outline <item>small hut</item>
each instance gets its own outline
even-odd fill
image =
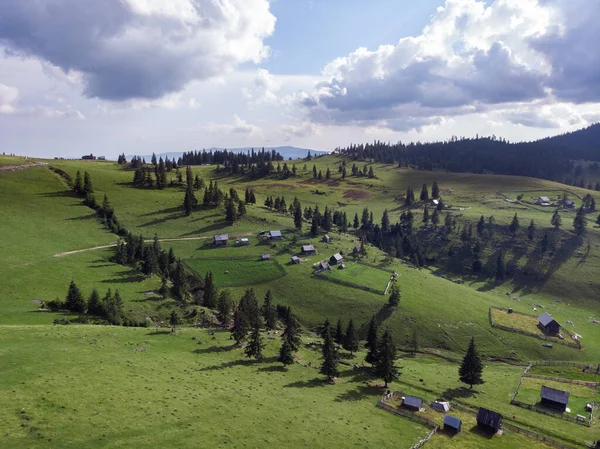
[[[539,326],[542,331],[548,334],[558,334],[560,330],[560,325],[551,315],[545,312],[538,317]]]
[[[460,419],[456,417],[446,414],[443,421],[444,425],[444,430],[454,433],[459,433],[461,430],[461,426],[462,424]]]
[[[496,433],[500,430],[502,421],[502,415],[496,412],[480,407],[477,416],[477,427],[484,431],[492,433]]]
[[[297,256],[292,256],[291,259],[291,263],[294,264],[299,264],[300,262],[300,258]]]
[[[542,386],[541,391],[541,403],[546,406],[559,410],[564,412],[568,404],[570,394],[568,392],[556,389],[551,388],[546,386]]]
[[[312,244],[308,244],[306,245],[302,245],[301,250],[302,254],[306,255],[310,255],[315,254],[316,251],[314,246]]]
[[[213,238],[213,242],[215,246],[227,246],[229,241],[229,238],[228,234],[215,234]]]
[[[408,409],[412,410],[419,411],[422,406],[422,404],[423,400],[420,398],[406,395],[403,399],[403,401],[402,406]]]
[[[447,402],[435,401],[431,403],[431,406],[434,410],[442,412],[448,412],[450,409],[450,404]]]
[[[270,260],[271,257],[270,254],[262,254],[261,259],[261,260],[266,261]]]
[[[328,235],[324,235],[322,238],[322,242],[327,243],[331,242],[330,241],[330,237]]]
[[[339,253],[335,253],[337,254],[332,255],[329,260],[330,265],[335,265],[341,263],[343,259],[343,256]]]

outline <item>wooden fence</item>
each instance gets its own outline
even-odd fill
[[[530,404],[519,401],[515,399],[511,399],[511,404],[517,406],[543,414],[557,418],[584,426],[589,427],[591,426],[591,421],[578,421],[575,417],[569,416],[559,412],[555,412],[545,408],[542,408],[534,404]]]
[[[587,381],[583,381],[574,379],[569,379],[542,375],[523,373],[523,377],[533,378],[545,380],[550,380],[559,382],[575,384],[585,386],[592,387],[596,387],[600,386],[600,382]]]
[[[523,330],[516,328],[506,326],[495,323],[492,314],[492,310],[507,311],[507,309],[502,308],[494,306],[491,306],[489,310],[489,317],[490,325],[495,328],[511,332],[513,332],[543,340],[558,344],[562,344],[576,349],[582,349],[582,346],[578,339],[572,342],[551,337],[549,337],[539,333],[535,333]],[[527,314],[520,313],[521,315],[532,316]],[[512,313],[519,314],[519,312],[514,312]],[[565,330],[567,333],[569,332]]]

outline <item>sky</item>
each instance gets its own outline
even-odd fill
[[[594,23],[600,12],[600,1],[591,0],[99,0],[90,3],[79,0],[4,0],[0,2],[0,152],[43,157],[76,157],[91,153],[115,159],[118,154],[149,154],[217,147],[233,148],[288,145],[323,150],[376,140],[395,142],[446,140],[454,136],[496,135],[514,141],[531,140],[583,128],[600,120],[600,28]]]

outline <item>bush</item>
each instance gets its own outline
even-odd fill
[[[56,325],[66,325],[70,324],[70,320],[65,317],[58,317],[60,318],[56,318],[53,323]]]
[[[63,310],[65,307],[64,302],[57,299],[56,299],[45,304],[46,308],[47,308],[51,311],[56,311]]]

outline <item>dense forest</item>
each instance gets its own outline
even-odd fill
[[[494,137],[461,138],[453,137],[447,141],[427,143],[415,143],[405,144],[401,142],[394,144],[377,141],[371,144],[351,145],[345,148],[336,148],[336,152],[350,157],[354,160],[370,159],[377,162],[417,168],[427,170],[439,169],[457,172],[488,173],[529,176],[563,182],[568,179],[574,168],[573,160],[600,160],[600,123],[575,132],[527,143],[513,143]]]

